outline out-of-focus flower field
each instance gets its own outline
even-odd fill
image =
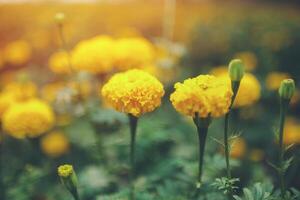
[[[239,1],[154,1],[110,1],[90,4],[70,3],[0,4],[0,120],[1,124],[0,143],[0,200],[66,200],[76,198],[83,200],[184,200],[188,199],[215,200],[231,199],[240,200],[300,200],[300,87],[300,5],[287,3]],[[281,147],[280,142],[280,109],[282,105],[278,92],[281,82],[285,79],[293,79],[297,87],[289,103],[282,139],[285,150],[284,156],[285,162],[280,164]],[[236,96],[229,86],[228,65],[232,59],[239,59],[243,64],[245,71]],[[200,123],[204,118],[209,125],[202,173],[197,182],[199,152],[197,131],[204,130]],[[223,142],[224,118],[229,111],[229,148],[231,175],[229,180],[226,162],[226,146]],[[134,156],[130,151],[135,122],[137,126]],[[281,196],[283,186],[280,181],[280,172],[284,173],[284,189],[287,195]],[[72,165],[75,172],[68,167],[57,169],[62,164]],[[77,182],[69,177],[70,173],[76,176]],[[197,76],[209,74],[214,76]]]

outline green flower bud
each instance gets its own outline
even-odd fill
[[[65,19],[65,14],[61,12],[60,13],[56,13],[54,17],[56,23],[60,25],[62,25],[64,23]]]
[[[292,97],[295,91],[295,84],[293,79],[286,79],[282,81],[279,88],[279,96],[283,99],[290,100]]]
[[[232,60],[229,64],[229,74],[231,81],[241,81],[242,78],[244,74],[244,66],[243,62],[239,59],[236,59]]]
[[[77,187],[78,183],[77,181],[77,177],[72,165],[66,164],[58,167],[58,174],[60,178],[62,183],[73,196],[76,192],[77,194]]]

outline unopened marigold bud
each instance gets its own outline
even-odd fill
[[[241,81],[242,77],[243,79],[244,73],[244,66],[243,62],[239,59],[236,59],[232,60],[229,64],[229,74],[231,81]]]
[[[282,81],[280,86],[279,89],[279,96],[283,99],[290,100],[292,97],[295,91],[295,84],[293,79],[286,79]]]
[[[62,183],[72,195],[77,194],[77,177],[72,165],[66,164],[58,167],[58,174],[62,182]]]
[[[60,25],[64,23],[65,19],[65,14],[61,12],[60,13],[56,13],[54,17],[55,22]]]

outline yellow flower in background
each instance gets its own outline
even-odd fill
[[[222,79],[209,75],[199,75],[198,77],[185,80],[183,83],[176,83],[174,87],[175,87],[175,91],[171,94],[170,99],[175,109],[182,114],[194,117],[197,112],[201,118],[205,118],[209,116],[218,117],[223,115],[228,112],[229,107],[231,102],[231,98],[233,94],[227,82]]]
[[[164,93],[163,85],[153,76],[141,70],[133,69],[128,71],[115,74],[102,88],[101,93],[107,103],[117,110],[117,111],[131,114],[135,116],[139,116],[142,114],[153,111],[156,107],[160,106],[162,97]]]
[[[83,41],[78,43],[75,47],[72,53],[72,64],[74,65],[74,69],[81,71],[85,71],[94,74],[102,74],[110,72],[113,68],[114,51],[115,41],[111,37],[107,36],[101,35],[88,40]]]
[[[235,55],[234,57],[238,59],[241,59],[243,61],[246,71],[253,71],[257,66],[257,58],[255,54],[249,51],[244,51],[246,52],[240,52],[236,54]]]
[[[37,137],[44,133],[50,129],[51,129],[54,124],[55,118],[54,114],[50,106],[46,103],[37,99],[33,99],[23,102],[16,103],[10,106],[8,110],[3,114],[2,120],[2,124],[3,130],[13,137],[18,138],[23,138],[28,137],[32,138]]]
[[[1,93],[0,96],[0,119],[2,119],[3,114],[14,102],[15,104],[15,99],[13,95],[9,93]]]
[[[32,49],[28,42],[24,40],[18,40],[13,42],[12,42],[7,45],[4,50],[4,57],[5,63],[7,63],[13,65],[21,65],[26,63],[30,60],[32,52]]]
[[[233,158],[241,158],[245,155],[247,147],[246,143],[244,139],[240,137],[239,137],[234,140],[230,150],[230,156]]]
[[[259,82],[255,76],[249,73],[246,73],[241,81],[239,89],[234,103],[234,107],[239,107],[251,105],[258,101],[260,99],[261,93],[260,95],[261,89],[261,87]]]
[[[115,46],[115,51],[114,68],[115,66],[117,70],[123,71],[134,68],[141,68],[147,64],[151,64],[154,60],[155,53],[153,45],[148,41],[146,39],[139,37],[135,37],[137,38],[125,38],[117,40]]]
[[[65,135],[64,133],[55,131],[44,136],[41,140],[41,148],[43,152],[47,155],[51,157],[58,157],[68,152],[70,148],[69,140],[68,139]]]
[[[272,90],[278,90],[278,89],[280,85],[282,80],[286,79],[291,78],[289,74],[280,72],[272,72],[268,74],[266,78],[266,85],[267,89]]]
[[[13,95],[16,101],[24,101],[37,96],[37,87],[33,82],[29,81],[16,81],[18,82],[13,82],[9,83],[3,88],[3,92],[5,93],[9,93]]]
[[[285,125],[284,136],[283,141],[285,145],[296,144],[300,144],[300,124],[296,119],[292,118],[288,118],[286,121]]]
[[[56,73],[57,74],[68,74],[70,73],[72,69],[71,68],[71,59],[66,51],[58,51],[51,55],[50,59],[49,57],[48,65],[52,72]]]

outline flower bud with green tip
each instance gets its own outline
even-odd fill
[[[287,100],[290,100],[292,97],[295,91],[295,84],[293,79],[286,79],[282,81],[281,84],[279,88],[279,94],[280,98]]]
[[[66,164],[58,167],[58,174],[60,178],[62,183],[70,193],[71,193],[75,200],[79,200],[79,197],[77,188],[78,184],[77,177],[72,165]]]
[[[244,66],[243,62],[239,59],[234,59],[230,62],[229,67],[229,74],[231,81],[235,81],[240,82],[244,75]]]

